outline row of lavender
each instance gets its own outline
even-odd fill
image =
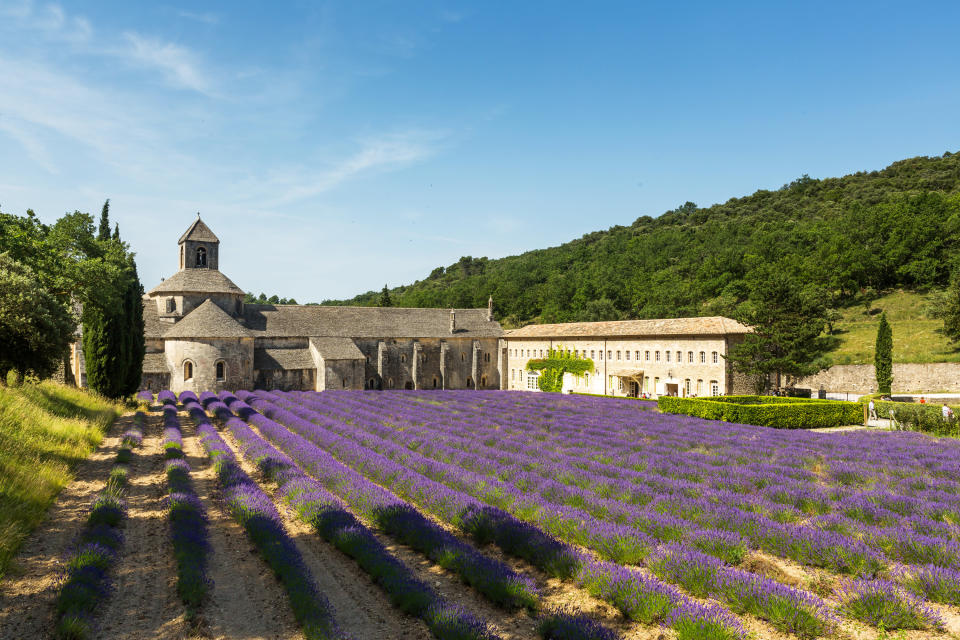
[[[596,594],[612,602],[631,619],[648,623],[660,622],[677,630],[682,637],[736,637],[744,634],[743,628],[729,612],[716,605],[704,605],[641,571],[595,561],[565,545],[559,545],[538,529],[499,509],[492,509],[468,495],[449,488],[401,466],[387,458],[304,418],[312,416],[309,411],[299,410],[281,397],[237,392],[254,406],[304,438],[332,453],[356,473],[360,472],[471,535],[479,542],[491,541],[509,554],[524,558],[545,571],[559,577],[574,578]],[[794,590],[780,586],[776,589],[766,588],[755,594],[752,601],[740,597],[735,603],[739,610],[753,613],[786,630],[791,630],[804,637],[820,636],[834,626],[831,614]],[[756,585],[754,577],[748,582],[734,572],[725,570],[725,592],[734,593]],[[258,416],[257,424],[263,432],[268,421]]]
[[[737,570],[696,551],[668,543],[681,537],[727,560],[744,541],[678,518],[664,518],[658,511],[650,511],[647,521],[655,524],[656,539],[634,527],[598,518],[592,512],[547,499],[535,489],[543,488],[544,474],[529,476],[539,463],[532,458],[513,465],[487,469],[488,475],[464,470],[471,459],[489,464],[485,459],[503,447],[493,447],[479,455],[436,444],[446,437],[442,428],[423,434],[420,443],[429,442],[448,462],[425,457],[381,436],[388,435],[416,446],[418,439],[415,425],[429,421],[415,410],[438,411],[436,405],[413,402],[419,406],[403,408],[404,400],[394,395],[395,404],[382,400],[383,396],[352,394],[324,394],[322,402],[317,395],[292,394],[284,398],[275,395],[272,399],[279,402],[301,401],[308,414],[300,414],[339,434],[440,484],[450,486],[533,521],[561,537],[576,541],[618,561],[648,561],[649,566],[665,577],[701,595],[711,595],[723,599],[736,610],[750,612],[798,635],[818,635],[832,626],[832,616],[825,604],[813,595]],[[840,594],[849,615],[869,621],[902,626],[938,626],[936,616],[893,585],[872,581],[845,584]],[[949,594],[951,575],[938,568],[912,573],[914,584],[927,585],[927,595]],[[890,604],[895,605],[886,620],[860,608],[861,600],[876,598],[878,593]],[[473,428],[469,407],[456,407],[447,413],[447,420]],[[817,529],[793,531],[794,545],[817,545]],[[579,459],[576,464],[550,471],[569,475],[575,484],[589,460]],[[488,406],[472,408],[496,417],[503,432],[510,416],[500,416]],[[519,487],[497,479],[519,473],[526,474]],[[783,605],[774,603],[789,602],[790,620],[776,619]],[[549,438],[539,438],[540,461],[550,446]],[[604,508],[611,511],[623,506],[619,500],[607,500]],[[478,428],[472,442],[483,441],[489,434]],[[701,566],[702,572],[686,572],[684,567]],[[487,398],[514,394],[479,394]],[[477,394],[463,401],[477,404]],[[393,423],[385,435],[382,422]],[[362,405],[381,399],[379,406]],[[555,482],[545,497],[558,489]],[[705,441],[702,433],[697,440],[702,446]],[[744,601],[744,593],[757,594]],[[543,426],[532,433],[543,435]],[[403,433],[398,436],[397,425],[402,425]],[[843,559],[844,546],[836,555]],[[830,552],[828,543],[820,546]]]
[[[764,497],[748,494],[761,482],[755,472],[750,486],[719,489],[689,480],[670,479],[656,473],[642,472],[616,465],[558,451],[557,440],[578,441],[577,436],[550,434],[553,442],[528,440],[510,435],[510,425],[475,426],[460,411],[458,418],[462,423],[444,428],[437,421],[421,420],[418,426],[405,426],[402,435],[405,445],[431,457],[518,485],[558,504],[581,506],[600,519],[620,523],[627,523],[663,542],[693,535],[695,545],[731,561],[742,555],[745,544],[836,571],[870,577],[894,561],[931,566],[910,569],[908,579],[925,583],[934,575],[948,575],[960,565],[955,517],[957,497],[951,496],[945,513],[945,498],[938,501],[936,522],[901,495],[876,491],[838,498],[843,512],[813,517]],[[777,496],[805,494],[809,504],[820,506],[831,505],[831,493],[840,488],[819,488],[817,477],[807,478],[802,486],[793,487],[769,469],[762,481]],[[651,450],[648,463],[664,468],[657,455],[677,469],[684,455],[698,456],[682,450],[661,454]],[[385,411],[398,411],[397,407],[350,406],[351,411],[388,421],[398,419]],[[710,463],[727,477],[739,468],[719,454]],[[739,534],[716,546],[714,530],[718,528]],[[884,526],[865,524],[880,511],[886,513]],[[606,457],[615,456],[618,443],[606,442],[603,450]],[[397,431],[384,426],[376,434],[397,440]],[[884,501],[897,506],[898,512],[889,511],[878,504]],[[642,555],[645,551],[642,539],[633,551]],[[697,447],[704,448],[704,438],[698,437]],[[478,439],[496,446],[477,445]],[[750,469],[741,472],[749,478]]]

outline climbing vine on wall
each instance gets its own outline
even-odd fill
[[[526,370],[541,372],[538,381],[538,386],[542,391],[551,392],[561,392],[564,373],[570,373],[579,377],[593,370],[594,366],[592,359],[580,357],[558,345],[557,348],[549,350],[546,358],[527,361]]]

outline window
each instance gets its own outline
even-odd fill
[[[435,375],[432,380],[432,388],[436,389],[438,386],[438,379]]]
[[[650,351],[646,349],[644,357],[645,361],[650,361]]]
[[[617,361],[620,361],[621,359],[621,351],[619,350],[616,352],[617,356]]]
[[[658,362],[660,361],[660,352],[661,351],[657,350],[655,352],[655,361]]]
[[[527,389],[532,390],[538,390],[538,383],[539,373],[534,371],[527,372]]]
[[[544,357],[544,354],[542,349],[540,349],[539,352],[540,353],[539,357],[542,358]]]
[[[167,313],[172,313],[176,312],[176,300],[173,298],[167,298],[166,309]]]
[[[608,350],[607,353],[607,359],[610,360],[612,359],[612,350]]]
[[[183,376],[185,381],[193,378],[193,363],[190,361],[185,361],[183,364]]]
[[[689,351],[688,354],[688,361],[689,363],[693,363],[694,361],[694,353],[691,351]]]
[[[406,359],[406,358],[405,354],[401,354],[400,359],[401,363],[405,363]]]
[[[690,396],[691,392],[691,381],[690,379],[686,379],[684,383],[685,394],[686,396]]]
[[[670,351],[666,351],[665,354],[665,359],[667,363],[671,362],[671,353]]]
[[[710,381],[710,386],[711,394],[712,396],[716,396],[720,395],[719,390],[719,386],[717,381],[713,380],[714,381]]]
[[[630,359],[630,351],[628,350],[626,351],[625,352],[625,358],[628,362]]]
[[[368,388],[372,390],[376,388],[376,383],[374,378],[371,378],[368,382]]]
[[[703,381],[702,379],[698,379],[696,388],[697,392],[697,396],[701,396],[703,393]]]
[[[215,367],[216,381],[221,381],[225,380],[225,363],[222,361],[217,361]]]
[[[712,363],[717,364],[718,362],[718,352],[714,351],[713,353],[712,351]]]
[[[388,387],[389,389],[393,389],[394,387],[394,382],[393,378],[389,378],[388,381]]]
[[[593,359],[595,358],[595,352],[596,351],[592,350],[590,352],[590,358]]]
[[[613,388],[613,377],[612,375],[608,375],[608,387],[612,392]]]
[[[599,351],[599,360],[603,360],[603,350]]]
[[[584,376],[584,381],[585,386],[589,386],[590,376],[590,374],[589,373],[585,373]]]
[[[485,362],[489,363],[491,360],[491,356],[489,352],[485,353],[484,354],[484,362]]]
[[[676,362],[678,363],[682,363],[682,352],[678,351],[676,353]]]
[[[635,359],[636,361],[640,361],[640,351],[638,350],[636,351],[635,352]]]
[[[480,386],[481,388],[485,388],[487,385],[487,378],[484,376],[481,377]]]
[[[653,393],[656,394],[658,393],[659,383],[659,377],[655,377],[654,379],[653,388]]]
[[[514,380],[515,378],[515,369],[511,369],[511,380]]]
[[[461,362],[464,362],[465,360],[465,354],[463,353],[460,354]]]
[[[702,352],[699,352],[700,359],[700,363],[705,363],[706,361],[705,356],[705,352],[701,351]]]
[[[206,250],[203,246],[196,249],[196,267],[203,267],[207,266],[207,261]]]

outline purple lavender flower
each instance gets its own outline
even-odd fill
[[[886,630],[905,629],[931,629],[938,630],[943,628],[943,622],[939,615],[916,598],[894,583],[883,580],[872,580],[868,581],[854,581],[844,584],[838,591],[838,597],[841,601],[841,610],[851,617],[875,626],[883,625]]]

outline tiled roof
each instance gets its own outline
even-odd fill
[[[150,291],[149,295],[154,296],[164,293],[227,293],[243,295],[243,291],[226,276],[216,269],[196,268],[187,268],[179,271],[159,284]]]
[[[202,242],[219,242],[219,240],[204,222],[198,217],[178,240],[178,244],[182,243],[187,240]]]
[[[694,335],[726,335],[751,333],[750,328],[732,319],[720,316],[708,317],[614,321],[531,325],[506,332],[505,338],[559,338],[568,337],[591,338],[649,336]]]
[[[315,369],[316,365],[308,348],[254,348],[254,369],[263,370],[282,369],[286,370],[305,369]]]
[[[467,338],[500,337],[503,332],[498,322],[486,320],[487,309],[455,309],[457,332],[451,335],[449,328],[450,309],[311,306],[289,305],[258,305],[246,304],[244,308],[244,324],[258,337],[295,337],[300,336],[364,338],[392,338],[463,337]]]
[[[319,353],[324,360],[338,360],[363,359],[365,357],[353,341],[349,338],[325,337],[311,338],[310,342]]]
[[[143,301],[144,334],[146,339],[154,338],[158,338],[162,337],[164,332],[169,325],[165,326],[160,322],[156,302],[146,297]]]
[[[143,366],[143,373],[167,373],[169,370],[164,353],[149,353],[144,355]]]
[[[163,337],[167,339],[176,338],[228,338],[251,337],[252,334],[218,306],[208,299],[165,332]]]

